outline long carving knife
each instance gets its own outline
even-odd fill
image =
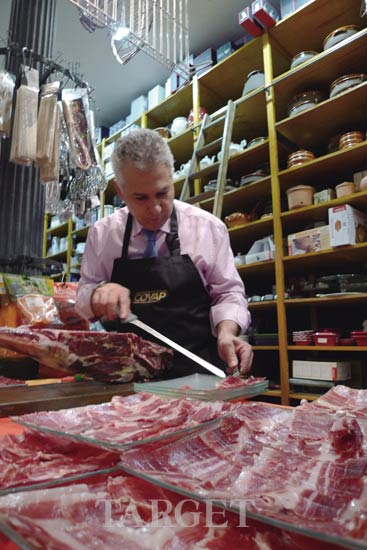
[[[198,356],[175,342],[143,322],[134,314],[130,314],[125,320],[121,320],[122,323],[130,323],[138,327],[152,336],[153,336],[164,343],[187,357],[198,364],[218,377],[225,378],[226,374],[221,369]]]

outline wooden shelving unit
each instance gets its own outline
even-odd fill
[[[355,312],[355,322],[359,323],[367,301],[367,294],[289,299],[286,294],[287,280],[292,277],[363,270],[367,261],[367,242],[291,257],[286,255],[286,236],[320,220],[327,222],[328,208],[346,203],[367,212],[367,193],[362,191],[349,196],[291,211],[286,210],[286,189],[301,184],[313,185],[318,189],[332,187],[353,177],[353,173],[367,168],[367,140],[350,148],[333,151],[328,150],[329,140],[337,134],[358,128],[367,129],[367,82],[363,83],[329,99],[329,85],[338,77],[355,72],[367,74],[367,34],[366,21],[360,17],[360,0],[314,0],[264,33],[261,37],[254,39],[133,122],[147,128],[167,127],[177,115],[187,117],[192,109],[196,123],[168,141],[176,161],[175,171],[190,160],[199,131],[199,106],[203,106],[213,117],[233,99],[236,109],[232,137],[234,143],[264,136],[264,142],[229,156],[227,175],[233,181],[240,182],[242,176],[251,173],[264,166],[270,167],[270,175],[257,181],[225,192],[223,198],[222,218],[236,211],[250,212],[261,204],[270,203],[272,210],[266,208],[265,217],[229,230],[233,252],[247,253],[254,240],[273,235],[276,248],[275,259],[238,267],[248,294],[266,295],[276,288],[277,300],[249,303],[254,325],[265,326],[263,332],[279,332],[279,346],[254,346],[256,373],[263,366],[256,363],[257,357],[271,356],[271,376],[282,388],[265,392],[264,396],[280,399],[284,405],[299,399],[316,400],[317,394],[289,391],[292,356],[306,352],[324,356],[342,354],[360,358],[367,348],[355,346],[294,346],[289,344],[289,334],[303,324],[308,327],[321,328],[326,319],[338,319],[337,311]],[[208,211],[213,211],[215,191],[203,191],[208,181],[217,177],[219,164],[218,160],[203,170],[196,169],[190,178],[191,194],[190,202]],[[325,95],[325,101],[292,117],[288,117],[288,106],[294,94],[311,89],[321,89]],[[323,52],[323,40],[332,30],[345,25],[358,25],[361,30],[355,35]],[[285,165],[288,154],[300,148],[315,149],[316,159],[288,170]],[[242,96],[247,74],[254,70],[264,70],[266,85]],[[290,70],[291,59],[305,49],[320,52],[307,63]],[[73,237],[81,240],[86,237],[88,228],[74,231],[69,230],[69,262]],[[211,125],[209,141],[219,140],[223,133],[223,123]],[[111,204],[115,192],[111,181],[101,200],[102,204]],[[175,197],[179,198],[185,178],[175,179]],[[102,142],[101,151],[119,137],[120,132]],[[206,152],[211,156],[217,154],[219,147],[214,146]]]

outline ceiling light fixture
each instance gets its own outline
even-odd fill
[[[190,74],[188,61],[189,57],[188,16],[187,0],[69,0],[82,11],[85,17],[89,17],[92,22],[111,29],[111,47],[115,57],[121,64],[125,64],[139,51],[143,51],[184,78],[189,79]]]

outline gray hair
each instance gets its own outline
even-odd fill
[[[167,143],[158,133],[153,130],[144,129],[133,130],[116,141],[115,147],[111,159],[114,172],[117,177],[127,160],[139,169],[145,170],[157,165],[162,164],[166,165],[173,176],[174,168],[174,159],[171,151]],[[118,181],[119,186],[123,185],[123,181]]]

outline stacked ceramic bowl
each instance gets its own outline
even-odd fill
[[[324,101],[325,97],[324,93],[319,90],[308,90],[310,91],[305,91],[293,96],[288,106],[288,117],[294,116],[302,112],[311,108]]]
[[[290,168],[296,165],[302,164],[311,160],[315,159],[315,156],[312,151],[304,150],[298,150],[288,156],[287,163],[287,167]]]
[[[308,61],[317,55],[318,55],[318,52],[314,51],[302,51],[296,55],[292,58],[290,68],[293,69],[302,64]]]
[[[302,331],[293,331],[292,334],[293,341],[295,345],[303,346],[312,345],[313,345],[313,330],[304,330]]]
[[[355,74],[350,74],[342,76],[333,81],[330,86],[329,93],[329,97],[332,98],[338,95],[346,90],[357,86],[362,83],[367,79],[367,75],[362,73],[357,73]]]
[[[364,134],[360,131],[352,131],[344,134],[340,137],[339,142],[339,149],[342,149],[353,146],[364,141]]]
[[[323,45],[323,49],[324,51],[334,46],[338,43],[348,38],[357,33],[360,29],[360,27],[353,25],[345,25],[347,26],[340,27],[328,34],[324,40]]]

